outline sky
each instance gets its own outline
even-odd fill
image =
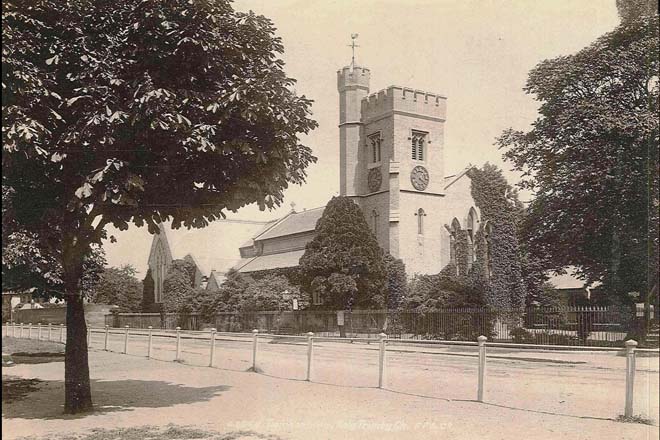
[[[447,120],[445,126],[445,170],[450,175],[470,164],[479,166],[488,161],[501,167],[510,183],[516,183],[519,177],[501,157],[502,153],[493,145],[497,136],[506,128],[527,129],[536,118],[537,102],[523,91],[528,72],[542,60],[574,53],[615,27],[619,22],[614,0],[249,0],[234,0],[234,9],[241,11],[251,10],[272,20],[285,47],[284,59],[286,75],[297,80],[296,92],[314,100],[313,117],[320,126],[301,141],[312,149],[319,161],[309,167],[307,183],[287,189],[283,205],[276,210],[261,212],[253,205],[227,215],[229,219],[266,220],[281,217],[291,210],[291,202],[299,210],[324,206],[339,190],[338,94],[336,87],[336,71],[351,62],[350,35],[357,32],[356,63],[371,70],[371,94],[392,85],[405,86],[447,96]],[[151,238],[145,228],[132,227],[122,233],[111,227],[107,231],[117,238],[117,243],[103,243],[109,267],[131,264],[145,274]],[[238,257],[235,237],[242,235],[248,238],[250,233],[243,224],[226,223],[226,235],[235,239],[213,237],[210,242],[227,261]]]

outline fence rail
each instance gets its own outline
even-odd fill
[[[185,331],[178,327],[173,330],[166,329],[154,330],[150,327],[146,329],[131,329],[128,325],[120,330],[112,329],[107,325],[103,328],[87,327],[87,343],[90,348],[94,347],[94,334],[103,336],[103,350],[110,351],[108,344],[109,334],[123,336],[123,354],[137,355],[134,349],[129,349],[129,335],[133,337],[133,341],[137,349],[144,348],[135,338],[147,337],[146,352],[137,354],[152,358],[154,336],[161,338],[160,345],[171,344],[162,340],[166,338],[175,340],[175,362],[181,362],[182,344],[189,344],[208,344],[208,367],[214,367],[216,341],[223,335],[214,328],[207,331]],[[658,354],[658,350],[637,349],[637,342],[633,340],[626,340],[624,349],[607,347],[586,347],[592,350],[598,350],[610,352],[623,352],[626,357],[624,413],[626,417],[633,417],[634,389],[636,366],[636,352],[642,352]],[[477,342],[470,341],[460,342],[460,344],[478,346],[477,388],[476,393],[478,403],[487,401],[486,369],[487,361],[487,346],[498,347],[506,346],[521,347],[517,345],[504,343],[490,343],[485,335],[475,338]],[[387,388],[387,346],[395,344],[421,344],[430,343],[450,345],[458,343],[453,341],[405,339],[391,340],[384,332],[378,335],[378,388]],[[54,341],[52,324],[48,324],[46,334],[41,333],[45,326],[29,324],[6,323],[2,328],[3,336]],[[318,336],[311,332],[302,337],[290,335],[283,338],[305,338],[307,343],[306,370],[306,381],[312,382],[314,378],[314,342],[327,342],[336,341],[340,338]],[[260,340],[273,338],[273,335],[261,334],[258,329],[254,329],[249,333],[225,333],[235,337],[239,336],[251,341],[251,371],[258,372],[260,360],[259,350]],[[63,335],[66,329],[60,324],[59,329],[59,343],[65,343]],[[353,338],[357,341],[372,341],[372,338]],[[27,327],[27,334],[23,331]]]
[[[385,333],[392,339],[475,340],[478,335],[487,335],[491,341],[527,344],[579,346],[613,346],[622,347],[626,336],[641,328],[641,321],[633,307],[578,307],[536,308],[521,309],[465,308],[441,309],[428,312],[383,310],[325,311],[308,310],[298,311],[274,311],[231,313],[219,313],[209,319],[198,314],[148,313],[114,313],[106,316],[106,325],[113,327],[147,328],[170,329],[198,330],[214,328],[221,332],[246,332],[256,328],[262,333],[286,335],[305,335],[309,332],[328,337],[361,337],[377,339],[380,333]]]

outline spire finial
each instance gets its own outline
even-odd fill
[[[351,35],[352,43],[348,46],[352,48],[352,59],[350,67],[351,67],[351,71],[354,68],[355,64],[355,48],[360,46],[358,45],[357,45],[355,40],[359,37],[357,33],[352,33]]]
[[[295,208],[296,204],[295,202],[291,202],[290,204],[291,208],[291,212],[295,213],[296,212]]]

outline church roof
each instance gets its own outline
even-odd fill
[[[213,221],[206,228],[198,229],[187,229],[183,227],[178,229],[172,229],[168,223],[163,227],[173,259],[182,259],[187,255],[191,255],[203,275],[207,275],[213,270],[224,272],[230,268],[236,261],[240,259],[239,246],[247,240],[264,229],[265,224],[261,222],[243,222],[237,223],[225,221]]]
[[[468,171],[475,167],[471,165],[468,165],[468,166],[457,174],[448,176],[447,175],[444,179],[449,182],[445,185],[444,189],[446,190],[455,183],[455,182],[459,180],[468,173]]]
[[[297,212],[293,211],[269,228],[260,234],[256,236],[254,240],[264,240],[306,232],[314,231],[317,222],[324,212],[325,207],[318,208]]]
[[[259,256],[255,257],[242,259],[233,267],[240,272],[252,272],[272,269],[293,267],[298,265],[300,259],[306,250],[298,250],[294,251]]]

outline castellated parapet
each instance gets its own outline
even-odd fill
[[[444,121],[446,117],[446,97],[442,95],[399,86],[391,86],[387,88],[372,94],[362,99],[361,106],[361,112],[362,120],[366,122],[390,113],[395,112],[424,116]]]
[[[362,88],[367,90],[369,89],[370,73],[369,69],[358,66],[346,66],[337,71],[337,84],[339,92],[345,91],[348,88]]]

